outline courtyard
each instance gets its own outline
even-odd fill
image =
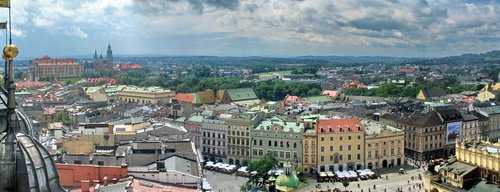
[[[423,185],[423,181],[417,179],[419,174],[423,176],[423,170],[409,167],[405,167],[407,174],[399,174],[399,168],[386,169],[379,171],[373,170],[382,176],[382,178],[357,181],[350,182],[346,190],[357,192],[385,192],[383,191],[394,192],[399,188],[403,191],[424,191]],[[212,191],[217,192],[235,192],[240,191],[240,187],[247,181],[247,177],[236,176],[234,174],[226,174],[208,170],[203,170],[212,187]],[[328,189],[333,189],[338,188],[344,191],[344,188],[341,182],[328,183],[320,181],[319,186],[315,176],[309,175],[307,177],[308,181],[308,185],[307,185],[294,191],[301,192],[311,192],[328,191]],[[422,184],[422,188],[419,190],[418,184]],[[411,179],[413,176],[414,180]]]

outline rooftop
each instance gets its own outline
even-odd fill
[[[302,133],[304,129],[304,125],[303,123],[289,122],[284,121],[279,118],[275,116],[272,117],[264,120],[259,124],[255,127],[255,130],[267,131],[271,131],[276,132],[280,130],[278,128],[282,127],[281,131],[285,132],[289,132],[292,131],[295,133]]]
[[[348,132],[362,132],[366,131],[364,126],[358,118],[347,118],[339,119],[341,118],[337,119],[319,119],[317,125],[317,132],[319,133],[323,133]]]
[[[162,87],[151,86],[153,87],[142,87],[130,86],[126,86],[122,91],[135,92],[152,93],[161,93],[172,92],[171,90],[160,88]]]

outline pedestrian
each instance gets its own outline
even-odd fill
[[[358,188],[360,188],[359,182],[357,185]]]
[[[409,185],[409,180],[407,182]]]
[[[376,185],[375,186],[374,184],[373,189],[376,189]]]

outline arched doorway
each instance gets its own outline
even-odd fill
[[[233,159],[229,159],[229,164],[233,164]]]
[[[240,166],[240,162],[239,159],[236,159],[235,161],[235,165],[236,165]]]
[[[383,168],[386,168],[388,163],[387,160],[383,160],[382,165]]]

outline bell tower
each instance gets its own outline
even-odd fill
[[[111,47],[109,43],[108,46],[106,56],[106,68],[112,70],[113,68],[113,57]]]

